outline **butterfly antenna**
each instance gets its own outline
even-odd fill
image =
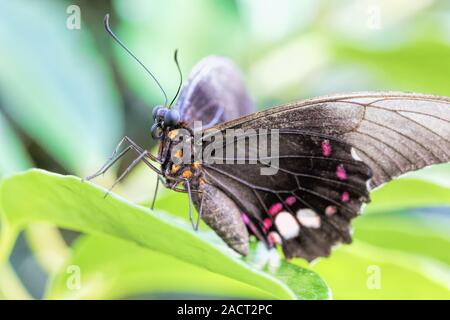
[[[169,105],[169,109],[175,101],[178,96],[179,95],[183,80],[182,72],[178,61],[178,49],[176,49],[174,53],[174,59],[176,66],[178,70],[179,76],[180,79],[178,88],[176,93],[174,97]]]
[[[153,79],[161,90],[163,94],[165,99],[165,104],[163,105],[167,106],[168,99],[166,94],[164,90],[159,82],[150,70],[132,53],[119,39],[112,31],[109,24],[109,14],[106,14],[104,18],[104,25],[106,30],[113,39],[126,51],[138,62]]]

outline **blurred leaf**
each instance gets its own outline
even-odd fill
[[[416,179],[404,178],[400,178],[389,182],[371,193],[371,201],[364,211],[364,213],[389,211],[406,208],[442,206],[450,205],[450,188],[445,187],[434,183]]]
[[[82,22],[80,30],[69,30],[66,26],[66,20],[69,16],[63,2],[47,1],[32,2],[20,0],[11,2],[0,1],[0,42],[7,44],[0,52],[0,89],[2,93],[2,107],[19,126],[67,168],[79,173],[85,173],[91,170],[93,166],[98,165],[118,140],[121,130],[121,112],[118,98],[107,67],[99,57],[88,31]]]
[[[449,253],[450,245],[450,223],[437,214],[427,213],[420,214],[408,211],[402,212],[389,212],[370,215],[365,215],[355,220],[353,225],[355,232],[355,238],[376,246],[400,251],[417,255],[427,256],[446,264],[450,267],[450,257]],[[438,225],[446,227],[446,232],[435,227]],[[450,213],[450,208],[448,208],[446,213]]]
[[[224,245],[214,245],[218,238],[211,238],[210,233],[194,232],[190,226],[181,220],[159,213],[152,212],[144,208],[130,203],[114,195],[104,198],[105,190],[88,183],[82,183],[78,178],[53,174],[38,170],[32,170],[4,180],[0,188],[0,198],[6,220],[12,229],[19,229],[31,222],[42,221],[53,223],[61,227],[76,230],[95,235],[109,235],[133,242],[158,253],[169,255],[182,261],[221,275],[231,278],[249,285],[265,292],[273,297],[286,299],[295,297],[294,293],[285,285],[268,274],[252,268],[238,258],[238,255]],[[319,292],[327,292],[327,288],[323,286],[317,288],[318,292],[316,296],[324,296]],[[26,194],[27,201],[22,201]],[[312,272],[309,276],[315,276]]]
[[[23,170],[31,166],[31,161],[28,156],[24,147],[19,139],[15,134],[12,129],[7,122],[0,112],[0,144],[1,148],[0,167],[0,177],[7,174],[18,171]]]
[[[320,259],[311,268],[320,274],[332,289],[333,297],[337,299],[448,299],[450,295],[450,279],[449,254],[450,242],[448,234],[448,222],[423,215],[419,217],[412,212],[406,212],[394,214],[393,210],[421,207],[438,207],[450,205],[450,188],[423,180],[407,178],[400,178],[386,184],[373,192],[371,196],[372,200],[362,215],[353,221],[355,240],[353,244],[340,247],[333,251],[331,259]],[[371,266],[379,268],[381,275],[381,289],[371,289],[367,286],[371,273]],[[433,223],[442,225],[444,232],[432,227]]]
[[[441,265],[434,260],[425,257],[407,254],[400,251],[392,250],[369,245],[359,241],[354,241],[353,245],[340,247],[333,252],[332,259],[320,259],[311,268],[323,277],[332,290],[334,299],[450,299],[450,285],[449,268]],[[373,286],[373,281],[379,271],[380,288]]]
[[[407,174],[407,178],[420,179],[431,182],[450,188],[450,163],[443,163],[445,164],[433,165],[417,171],[412,172]]]
[[[51,273],[60,268],[70,253],[70,249],[66,244],[60,231],[52,225],[45,223],[33,223],[28,225],[25,231],[25,234],[28,246],[34,257],[45,272]]]
[[[358,47],[341,39],[334,41],[335,51],[338,59],[351,63],[352,65],[361,64],[372,69],[374,74],[378,75],[383,85],[377,89],[412,91],[450,96],[450,88],[448,85],[448,75],[450,72],[450,45],[435,39],[434,40],[430,33],[430,37],[420,38],[405,44],[391,48],[381,50]]]
[[[396,213],[392,210],[417,207],[432,207],[450,204],[450,189],[433,183],[415,179],[402,178],[390,182],[372,193],[372,201],[363,215],[354,220],[353,224],[355,240],[353,244],[340,247],[333,251],[331,259],[319,259],[312,269],[320,274],[332,289],[334,298],[341,299],[448,299],[450,295],[450,258],[448,254],[450,246],[449,229],[449,221],[437,215],[416,214],[410,211]],[[372,289],[367,286],[374,265],[381,273],[381,289]],[[435,227],[440,225],[441,229]]]
[[[26,300],[33,299],[23,286],[20,280],[15,273],[13,268],[8,262],[0,267],[0,300],[6,299],[9,300]]]

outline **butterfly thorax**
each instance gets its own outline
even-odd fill
[[[183,122],[181,124],[165,131],[160,145],[159,156],[162,161],[161,166],[161,171],[169,187],[174,188],[179,185],[183,185],[188,181],[192,187],[196,188],[202,181],[201,163],[195,160],[195,147],[193,143],[194,137],[192,130],[187,127]]]

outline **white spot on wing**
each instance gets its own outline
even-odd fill
[[[362,161],[362,160],[358,154],[357,153],[355,149],[355,148],[352,147],[351,150],[351,154],[353,159],[358,161]]]
[[[370,192],[372,188],[371,187],[371,179],[370,179],[366,181],[366,185],[367,191],[369,191]]]
[[[320,228],[321,222],[321,220],[317,213],[310,209],[299,209],[297,212],[297,218],[302,225],[309,228]]]
[[[364,211],[367,205],[366,203],[362,203],[360,208],[359,209],[358,214],[362,214]]]
[[[281,211],[276,217],[275,220],[275,224],[278,230],[284,239],[288,240],[289,239],[295,238],[299,234],[300,230],[300,226],[299,225],[293,216],[289,213],[285,211]]]

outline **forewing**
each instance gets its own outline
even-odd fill
[[[378,93],[360,93],[325,97],[302,101],[275,108],[270,109],[219,125],[215,128],[221,130],[227,128],[295,128],[334,136],[352,145],[360,158],[371,167],[373,172],[372,187],[378,186],[401,174],[433,164],[446,162],[450,161],[450,98],[412,93],[382,92]]]
[[[243,209],[244,219],[250,231],[270,246],[280,239],[287,257],[299,256],[309,260],[329,254],[331,246],[337,242],[351,242],[349,221],[360,211],[361,204],[368,201],[368,191],[364,182],[369,182],[371,187],[376,187],[401,174],[433,164],[450,161],[450,98],[410,93],[385,92],[381,93],[363,93],[325,97],[299,102],[260,112],[216,126],[204,134],[216,129],[223,132],[227,129],[280,129],[280,149],[279,170],[277,174],[269,177],[260,175],[261,164],[206,164],[203,170],[206,179],[228,194]],[[281,216],[278,226],[275,220]]]
[[[204,129],[219,123],[231,120],[249,114],[254,111],[254,105],[246,89],[240,72],[236,65],[228,59],[220,56],[210,56],[201,60],[193,69],[186,84],[183,88],[179,98],[175,106],[180,112],[183,121],[192,127],[195,121],[202,121]]]

